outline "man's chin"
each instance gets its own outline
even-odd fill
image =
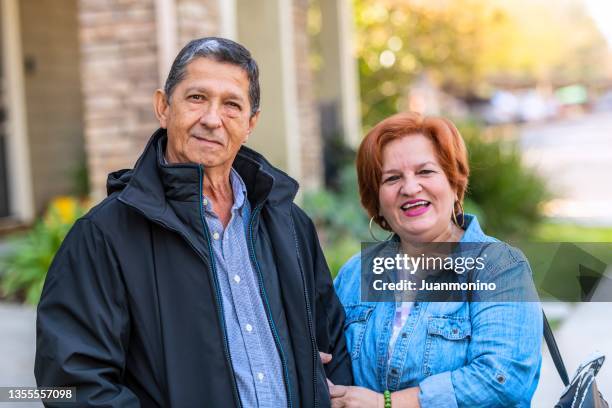
[[[194,163],[201,165],[206,168],[215,167],[216,167],[220,166],[223,162],[218,155],[208,155],[208,154],[204,156],[194,157],[191,160],[191,162]]]

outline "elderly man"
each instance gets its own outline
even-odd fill
[[[353,381],[343,333],[344,314],[335,292],[312,222],[293,201],[298,188],[297,183],[244,145],[260,117],[258,68],[247,49],[232,41],[219,38],[202,38],[188,43],[174,60],[163,91],[155,91],[154,109],[161,128],[154,133],[133,170],[116,172],[109,176],[108,197],[77,222],[68,235],[49,270],[38,311],[35,373],[39,386],[75,386],[78,403],[84,406],[243,407],[322,407],[330,405],[326,376],[334,383],[348,384]],[[334,357],[324,368],[318,351],[329,353]]]

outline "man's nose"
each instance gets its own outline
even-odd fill
[[[401,187],[401,193],[405,195],[412,196],[417,194],[422,191],[422,186],[419,180],[414,176],[408,176],[404,178],[403,183]]]
[[[212,103],[205,107],[200,118],[200,123],[204,126],[212,129],[220,127],[222,123],[220,114],[220,110],[218,104]]]

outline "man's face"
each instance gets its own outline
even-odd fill
[[[185,77],[173,90],[169,104],[163,91],[157,90],[155,97],[155,111],[161,127],[167,129],[168,139],[166,158],[170,163],[192,163],[201,164],[208,168],[217,167],[230,167],[242,144],[246,141],[258,118],[259,112],[251,117],[251,108],[248,95],[249,81],[246,73],[240,66],[200,57],[187,64]]]

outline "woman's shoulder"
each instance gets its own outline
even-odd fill
[[[523,263],[528,263],[527,259],[521,250],[495,237],[487,235],[482,229],[476,215],[465,214],[464,218],[466,225],[464,234],[461,240],[461,244],[468,246],[473,246],[481,255],[486,257],[493,268],[486,268],[490,271],[491,269],[502,270]]]
[[[361,250],[348,259],[341,267],[334,281],[335,283],[339,283],[351,279],[356,274],[353,272],[360,270],[361,266]]]
[[[334,286],[337,294],[342,304],[347,304],[353,296],[359,296],[360,284],[361,256],[361,250],[349,258],[340,269],[334,281]]]

